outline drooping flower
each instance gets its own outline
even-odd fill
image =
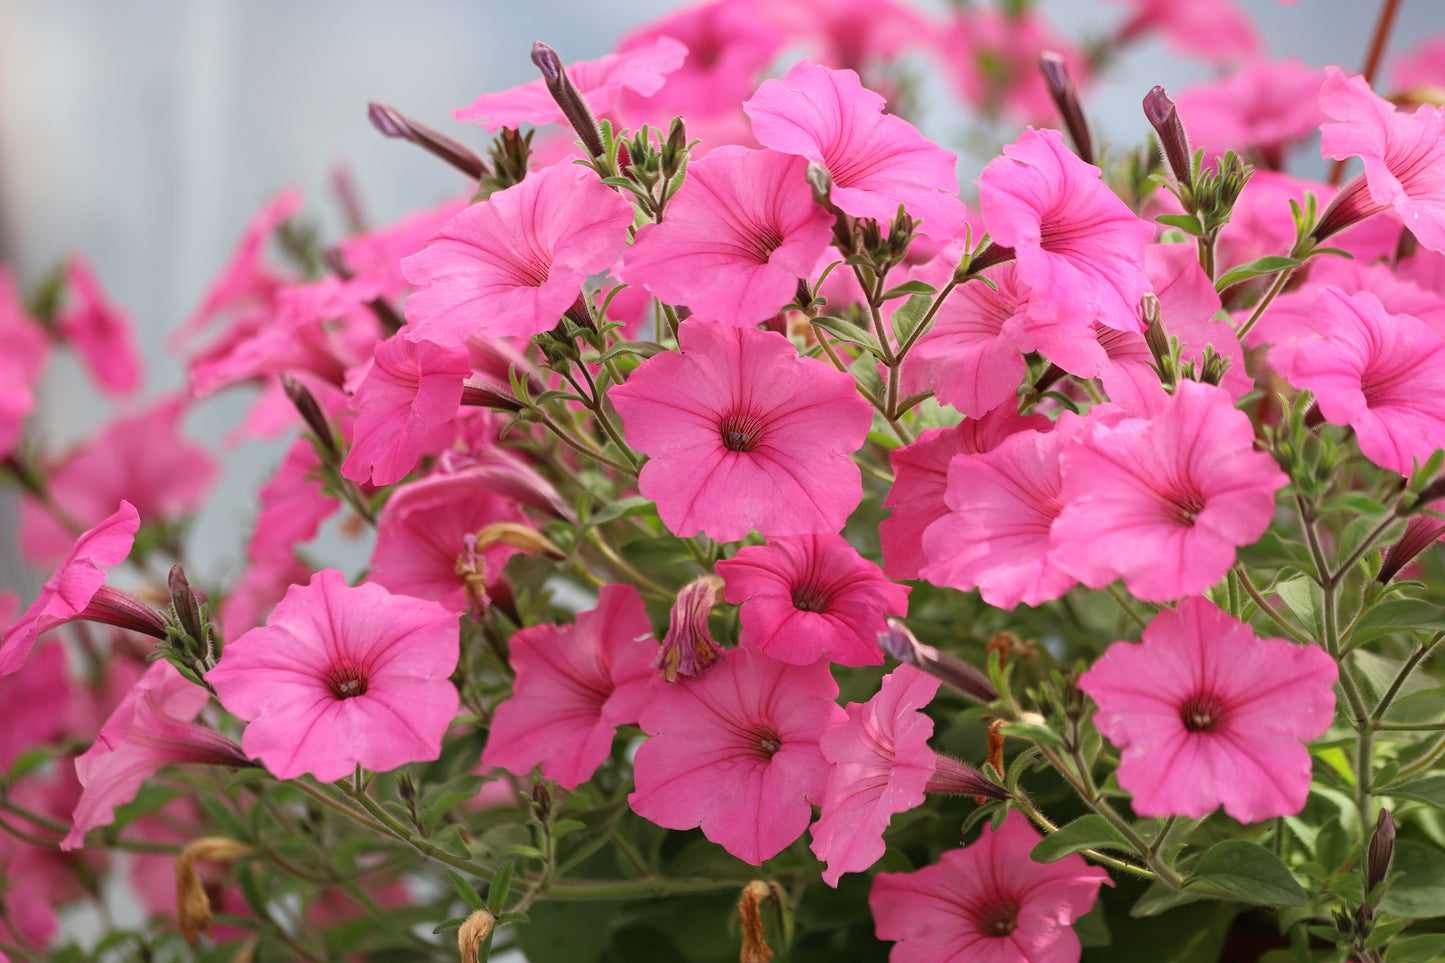
[[[589,171],[566,161],[529,174],[522,182],[462,211],[429,241],[425,249],[403,260],[404,275],[419,288],[407,301],[408,336],[444,344],[461,344],[477,330],[490,336],[511,335],[529,336],[553,329],[578,296],[586,276],[609,269],[625,245],[634,214],[631,205]]]
[[[1364,164],[1364,174],[1344,187],[1321,216],[1314,235],[1320,239],[1386,208],[1393,208],[1422,245],[1437,252],[1445,252],[1445,107],[1420,106],[1412,113],[1402,113],[1373,92],[1363,77],[1348,77],[1336,67],[1327,67],[1320,95],[1321,108],[1334,120],[1321,126],[1322,156],[1339,160],[1358,155]]]
[[[822,802],[828,768],[818,744],[823,732],[846,715],[834,701],[839,690],[824,659],[804,667],[782,663],[752,649],[731,649],[711,670],[701,676],[660,687],[642,713],[639,725],[651,736],[637,751],[634,763],[636,789],[628,798],[635,813],[667,829],[701,828],[704,835],[740,859],[758,866],[802,835],[812,817],[811,803]]]
[[[143,373],[143,363],[136,343],[132,324],[126,313],[110,302],[89,262],[75,255],[66,264],[66,281],[70,303],[56,318],[56,327],[69,345],[78,353],[98,385],[109,395],[121,397],[132,395],[140,385]]]
[[[1350,296],[1331,286],[1320,291],[1312,316],[1317,335],[1295,342],[1287,376],[1293,385],[1314,391],[1321,412],[1329,422],[1354,427],[1362,453],[1380,467],[1408,476],[1436,450],[1445,446],[1445,340],[1425,323],[1408,315],[1387,313],[1377,296],[1365,290]]]
[[[21,618],[0,635],[0,678],[11,674],[23,667],[40,634],[80,615],[105,583],[105,569],[120,563],[129,555],[139,526],[139,515],[130,503],[122,501],[115,512],[81,535],[65,558]]]
[[[512,696],[497,706],[482,759],[483,764],[526,776],[539,765],[544,776],[571,790],[589,779],[609,754],[617,727],[634,723],[653,696],[660,679],[652,667],[658,651],[640,594],[633,585],[611,584],[602,587],[596,608],[579,613],[573,626],[537,625],[521,629],[511,637],[509,661],[516,673]]]
[[[1252,424],[1221,388],[1184,380],[1156,417],[1089,419],[1062,453],[1064,509],[1053,523],[1058,565],[1090,587],[1101,588],[1120,576],[1133,594],[1143,600],[1160,602],[1200,593],[1224,576],[1240,547],[1254,543],[1266,530],[1274,514],[1274,493],[1288,482],[1271,456],[1255,450]]]
[[[74,812],[72,828],[60,846],[67,851],[82,846],[89,829],[114,822],[116,807],[132,801],[145,779],[167,766],[181,763],[243,767],[251,764],[239,745],[214,730],[192,722],[209,701],[207,690],[183,678],[168,661],[155,661],[105,723],[91,748],[76,759],[76,773],[84,790]]]
[[[969,846],[945,852],[938,863],[910,873],[879,873],[868,898],[879,939],[899,941],[889,958],[894,963],[1078,963],[1082,946],[1071,925],[1092,908],[1101,885],[1112,882],[1102,868],[1090,866],[1076,853],[1049,865],[1033,862],[1029,853],[1042,838],[1019,811],[1010,811],[998,831],[987,829]]]
[[[887,580],[877,565],[862,557],[841,535],[827,534],[770,537],[765,545],[742,548],[732,559],[717,562],[716,570],[726,583],[726,601],[741,605],[741,644],[756,647],[773,658],[796,664],[810,664],[821,656],[834,663],[851,666],[882,664],[883,658],[875,637],[886,628],[887,615],[906,616],[909,588]]]
[[[861,474],[849,455],[863,444],[871,419],[871,407],[857,394],[852,378],[817,360],[802,357],[780,334],[689,319],[680,326],[680,352],[663,352],[648,359],[608,395],[621,415],[627,442],[652,457],[639,474],[639,491],[656,502],[660,516],[671,532],[685,537],[702,531],[717,541],[737,541],[754,528],[769,536],[838,531],[862,498]]]
[[[855,217],[890,223],[900,205],[920,224],[919,231],[928,236],[950,240],[963,225],[964,208],[957,196],[956,156],[923,137],[910,123],[895,115],[883,114],[884,97],[864,88],[853,70],[834,70],[805,62],[796,65],[782,80],[766,80],[744,106],[759,142],[779,152],[798,155],[826,167],[833,183],[829,197],[838,208]]]
[[[1151,287],[1143,268],[1145,247],[1155,232],[1151,224],[1137,217],[1100,179],[1100,169],[1079,159],[1064,143],[1059,131],[1029,129],[986,166],[978,182],[983,218],[994,242],[1014,248],[1018,275],[1030,289],[1029,316],[1037,321],[1067,323],[1086,330],[1092,321],[1123,330],[1142,331],[1138,301]]]
[[[724,653],[722,646],[712,637],[709,625],[709,616],[713,607],[722,599],[724,581],[716,575],[703,575],[680,590],[670,610],[668,628],[654,667],[662,669],[662,678],[668,682],[677,682],[679,677],[695,677],[710,668]]]
[[[1142,645],[1116,641],[1077,682],[1100,707],[1094,721],[1100,732],[1123,751],[1117,780],[1133,796],[1132,807],[1138,815],[1203,817],[1222,804],[1227,814],[1244,823],[1297,814],[1304,806],[1311,782],[1311,757],[1303,742],[1324,733],[1333,719],[1337,665],[1321,647],[1255,637],[1251,629],[1203,598],[1190,598],[1158,615],[1144,631]]]
[[[806,161],[787,154],[725,145],[688,165],[685,186],[670,200],[662,223],[642,227],[623,260],[620,277],[629,283],[640,284],[665,301],[687,305],[696,317],[749,327],[773,316],[797,296],[798,279],[809,277],[832,240],[833,217],[814,201],[805,177]]]
[[[265,625],[228,642],[218,665],[206,675],[224,707],[248,723],[241,742],[247,755],[259,759],[276,778],[292,779],[310,770],[319,781],[330,782],[350,773],[358,766],[381,773],[411,762],[437,758],[444,735],[459,707],[459,695],[449,679],[459,656],[457,616],[435,602],[393,595],[375,583],[349,587],[340,572],[330,568],[316,574],[306,586],[292,585]]]

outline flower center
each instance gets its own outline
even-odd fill
[[[1225,714],[1225,706],[1217,697],[1209,693],[1202,693],[1189,697],[1180,707],[1180,717],[1187,731],[1195,733],[1204,733],[1216,731],[1221,727]]]
[[[1165,509],[1168,520],[1181,527],[1192,527],[1198,515],[1206,506],[1205,497],[1192,487],[1188,487],[1167,494],[1165,500]]]
[[[976,921],[982,936],[1000,938],[1010,936],[1016,930],[1019,907],[1016,902],[1009,900],[1002,900],[986,904],[977,912]]]
[[[345,660],[336,664],[328,673],[325,680],[329,690],[339,701],[363,695],[368,691],[369,684],[368,671],[353,661]]]
[[[816,613],[826,611],[830,598],[829,593],[823,588],[811,582],[792,588],[791,597],[794,606],[797,610]]]
[[[769,759],[781,749],[782,742],[780,737],[775,730],[767,726],[761,726],[753,730],[752,734],[755,740],[756,750],[758,757],[764,759]]]
[[[764,433],[762,418],[748,412],[736,412],[723,417],[719,427],[720,436],[726,450],[737,452],[751,452],[760,446]]]

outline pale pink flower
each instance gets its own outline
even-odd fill
[[[56,317],[56,327],[67,344],[78,353],[98,385],[111,396],[129,396],[137,390],[142,380],[143,366],[130,319],[124,311],[109,301],[92,267],[83,257],[76,255],[67,260],[65,272],[68,291],[67,305]]]
[[[105,569],[123,562],[130,553],[139,524],[138,512],[130,503],[122,501],[116,511],[80,536],[66,557],[19,620],[5,629],[0,638],[0,679],[23,667],[40,634],[80,615],[105,584]]]
[[[1182,53],[1197,56],[1218,65],[1255,56],[1262,47],[1261,37],[1250,19],[1230,0],[1122,0],[1134,9],[1132,15],[1118,31],[1116,43],[1125,43],[1154,31],[1159,31],[1173,48]]]
[[[1274,515],[1274,494],[1288,482],[1270,455],[1254,450],[1254,432],[1248,416],[1234,408],[1228,394],[1218,387],[1184,380],[1157,416],[1150,418],[1112,418],[1102,423],[1092,415],[1062,454],[1064,508],[1053,525],[1057,564],[1091,588],[1101,588],[1121,576],[1130,592],[1143,600],[1160,602],[1203,592],[1226,574],[1239,548],[1260,539]]]
[[[766,80],[744,106],[759,141],[769,148],[808,159],[827,168],[832,180],[830,200],[845,213],[887,224],[894,218],[900,205],[920,224],[920,233],[948,240],[961,230],[966,212],[957,196],[956,156],[923,137],[912,125],[895,115],[883,114],[884,97],[864,88],[855,71],[830,69],[804,62],[796,65],[782,80]]]
[[[599,116],[608,113],[624,88],[649,97],[661,88],[667,75],[682,64],[688,50],[683,44],[667,36],[660,36],[650,43],[594,60],[566,65],[566,75],[581,93],[589,108]],[[468,107],[452,110],[454,119],[465,122],[475,122],[490,133],[504,127],[518,127],[523,124],[566,124],[566,117],[549,92],[544,80],[540,79],[502,92],[482,95]]]
[[[661,681],[652,667],[659,650],[639,592],[629,584],[603,585],[596,608],[578,613],[575,626],[537,625],[518,630],[509,641],[509,661],[516,674],[512,696],[497,705],[481,763],[525,776],[540,765],[543,776],[570,790],[587,781],[608,757],[617,727],[636,723]]]
[[[1228,76],[1188,88],[1175,98],[1179,116],[1186,125],[1191,147],[1205,149],[1206,161],[1232,150],[1242,155],[1249,149],[1257,149],[1271,167],[1282,167],[1286,147],[1313,135],[1326,116],[1319,108],[1319,91],[1324,79],[1322,71],[1291,58],[1278,61],[1263,61],[1244,65]]]
[[[1048,864],[1033,862],[1029,853],[1042,838],[1022,813],[1010,810],[999,830],[987,829],[969,846],[945,852],[938,863],[910,873],[879,873],[875,879],[869,899],[878,938],[899,942],[890,955],[890,963],[1078,963],[1082,945],[1071,925],[1093,907],[1101,884],[1112,883],[1104,869],[1088,865],[1077,853]]]
[[[634,208],[592,172],[567,161],[530,173],[522,182],[464,210],[431,239],[424,250],[403,260],[404,275],[419,288],[407,301],[408,337],[458,345],[479,330],[484,334],[529,336],[551,330],[577,298],[587,276],[607,270],[626,246]]]
[[[773,0],[762,7],[761,16],[784,33],[790,41],[803,44],[813,62],[864,73],[874,62],[895,60],[909,47],[920,46],[933,25],[909,4],[886,0],[835,0],[822,4],[806,0]]]
[[[731,559],[718,562],[715,570],[726,582],[726,601],[741,605],[741,644],[758,648],[774,659],[795,664],[810,664],[821,656],[836,664],[853,666],[882,664],[883,658],[875,637],[886,630],[886,617],[907,615],[908,588],[888,580],[876,564],[862,557],[841,535],[827,534],[770,537],[765,545],[744,547]]]
[[[322,523],[340,508],[340,498],[324,491],[321,481],[321,463],[310,437],[299,437],[292,442],[281,464],[258,491],[259,508],[246,554],[251,562],[273,564],[292,557],[296,549],[314,539]]]
[[[370,290],[375,290],[379,297],[389,300],[399,298],[411,289],[403,275],[402,262],[406,257],[422,250],[429,239],[467,207],[466,197],[445,201],[431,208],[409,213],[394,223],[365,233],[351,236],[338,243],[335,251],[348,275],[368,283]]]
[[[67,732],[76,701],[72,683],[67,676],[65,647],[58,644],[46,644],[34,652],[28,664],[30,670],[0,679],[0,771],[7,771],[21,755],[30,750],[48,744]],[[0,592],[0,624],[7,625],[14,621],[19,604],[13,593]]]
[[[289,550],[284,553],[254,558],[234,585],[230,588],[220,606],[217,621],[224,639],[236,638],[250,630],[264,624],[266,617],[291,586],[305,584],[315,571],[296,556],[295,551]]]
[[[219,474],[217,463],[207,449],[183,437],[179,427],[190,405],[184,397],[172,396],[137,414],[118,419],[104,426],[88,444],[70,453],[52,468],[48,485],[49,500],[64,509],[64,519],[59,519],[37,499],[26,497],[21,504],[20,544],[28,559],[38,564],[53,564],[66,555],[74,541],[74,527],[94,525],[111,513],[119,502],[127,500],[148,523],[175,523],[199,509]]]
[[[207,690],[183,678],[167,660],[156,661],[106,721],[91,748],[75,760],[76,773],[84,789],[74,812],[72,829],[60,845],[66,850],[82,847],[87,830],[114,822],[116,807],[131,802],[146,779],[166,766],[181,763],[241,767],[252,765],[239,746],[216,731],[193,721],[210,700]]]
[[[1003,113],[1030,121],[1050,121],[1058,115],[1039,66],[1040,55],[1047,50],[1061,54],[1068,64],[1076,83],[1088,82],[1088,58],[1081,49],[1054,31],[1043,17],[1029,9],[1005,10],[991,4],[966,5],[953,10],[945,30],[933,32],[938,57],[959,95],[989,116]]]
[[[411,471],[424,449],[428,434],[449,426],[461,402],[464,381],[473,373],[464,346],[445,346],[397,335],[377,345],[373,362],[354,393],[353,404],[358,414],[353,430],[352,445],[342,466],[342,473],[356,482],[386,485],[400,481]]]
[[[1336,67],[1327,67],[1319,105],[1334,121],[1321,126],[1323,156],[1339,160],[1358,155],[1364,164],[1364,174],[1344,187],[1321,217],[1314,235],[1321,238],[1386,208],[1393,208],[1422,245],[1434,251],[1445,252],[1445,107],[1420,106],[1412,113],[1402,113],[1372,91],[1363,77],[1348,77]]]
[[[705,836],[745,862],[758,866],[800,837],[812,819],[812,803],[822,802],[828,768],[818,744],[823,733],[846,716],[834,700],[839,692],[825,659],[804,667],[780,662],[758,651],[744,648],[731,650],[705,674],[659,687],[640,717],[640,725],[651,737],[638,749],[634,762],[636,788],[628,798],[635,813],[667,829],[700,828]]]
[[[381,773],[411,762],[436,759],[442,739],[459,707],[459,697],[448,677],[456,666],[459,650],[457,617],[435,602],[392,595],[375,583],[349,587],[339,571],[328,569],[316,574],[307,586],[292,585],[265,625],[226,643],[220,663],[205,676],[225,708],[248,723],[241,742],[247,755],[259,759],[276,778],[291,779],[309,771],[320,781],[331,782],[351,773],[358,766]]]
[[[1437,449],[1445,447],[1445,339],[1427,325],[1408,315],[1387,313],[1378,297],[1365,290],[1352,295],[1328,286],[1319,293],[1313,312],[1316,335],[1294,343],[1288,378],[1293,385],[1313,391],[1325,420],[1354,427],[1362,453],[1380,467],[1408,476]]]
[[[1142,645],[1116,641],[1079,679],[1078,686],[1100,705],[1093,721],[1101,733],[1122,750],[1117,781],[1133,796],[1132,807],[1138,815],[1204,817],[1222,804],[1228,816],[1246,823],[1298,813],[1304,806],[1311,782],[1311,758],[1304,741],[1320,736],[1333,721],[1337,666],[1321,647],[1255,637],[1251,629],[1203,598],[1190,598],[1158,615],[1144,631]]]
[[[662,522],[675,534],[689,536],[701,531],[717,541],[736,541],[755,528],[766,536],[838,531],[862,498],[861,475],[850,454],[863,444],[872,418],[870,406],[857,394],[852,377],[814,359],[802,358],[781,334],[689,319],[680,326],[680,352],[663,352],[648,359],[608,395],[621,415],[627,442],[652,457],[639,475],[639,492],[656,502]]]
[[[800,157],[727,145],[689,164],[685,184],[668,204],[662,223],[642,227],[625,255],[618,275],[630,284],[640,284],[664,301],[688,306],[696,317],[749,327],[772,317],[797,297],[799,279],[811,276],[832,241],[833,216],[815,202],[805,177],[806,162]]]
[[[982,215],[994,242],[1015,249],[1018,276],[1030,289],[1029,316],[1042,322],[1057,321],[1087,330],[1088,323],[1096,321],[1112,328],[1142,331],[1138,299],[1151,288],[1143,269],[1145,247],[1155,232],[1100,181],[1100,169],[1081,160],[1068,149],[1057,131],[1029,129],[986,166],[978,182]]]
[[[35,407],[34,391],[44,371],[49,353],[49,340],[41,326],[29,317],[8,267],[0,266],[0,343],[4,343],[4,351],[0,351],[0,460],[13,453],[23,432],[25,419]]]
[[[1422,38],[1409,50],[1392,59],[1390,73],[1395,89],[1408,91],[1424,88],[1445,88],[1445,33],[1436,33]]]

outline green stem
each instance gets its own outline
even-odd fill
[[[1148,621],[1133,608],[1116,583],[1111,583],[1107,588],[1121,608],[1141,629],[1147,627]]]
[[[945,300],[958,285],[958,281],[952,279],[939,291],[933,303],[916,328],[900,344],[897,354],[900,363],[914,345],[931,326],[939,309]]]
[[[1260,611],[1264,614],[1279,628],[1291,637],[1296,642],[1308,644],[1312,641],[1288,622],[1263,596],[1240,563],[1236,563],[1233,571],[1237,573],[1246,592],[1256,604]]]
[[[1151,880],[1156,879],[1155,874],[1151,871],[1092,849],[1079,851],[1085,857],[1098,863],[1120,871]],[[1047,834],[1051,834],[1059,828],[1044,816],[1028,799],[1016,797],[1014,801],[1025,813],[1029,818]]]
[[[1238,338],[1242,341],[1246,335],[1258,321],[1268,306],[1283,289],[1294,273],[1295,268],[1287,268],[1277,274],[1274,281],[1261,300],[1248,320],[1236,333]]]
[[[1412,671],[1424,659],[1434,652],[1445,638],[1445,632],[1437,632],[1428,643],[1422,643],[1415,653],[1404,663],[1372,714],[1370,718],[1377,728],[1384,728],[1378,724]]]

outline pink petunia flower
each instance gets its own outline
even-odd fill
[[[898,941],[889,958],[894,963],[1078,963],[1082,945],[1071,925],[1093,907],[1101,885],[1112,882],[1102,868],[1090,866],[1076,853],[1049,865],[1033,862],[1029,853],[1042,838],[1021,813],[1011,810],[998,831],[987,829],[970,845],[944,853],[939,863],[910,873],[879,873],[868,898],[878,938]]]
[[[284,559],[291,558],[296,549],[315,538],[322,523],[340,508],[340,499],[324,490],[321,481],[321,461],[309,437],[299,437],[292,442],[281,464],[258,492],[259,508],[246,554],[250,562],[274,565]]]
[[[1084,52],[1054,31],[1044,17],[1028,9],[1003,9],[990,5],[968,5],[952,10],[945,30],[933,32],[937,55],[957,91],[969,103],[977,106],[988,116],[1004,113],[1028,121],[1050,121],[1058,115],[1039,66],[1039,56],[1047,50],[1062,54],[1077,82],[1086,82],[1088,59]]]
[[[1328,67],[1320,96],[1321,107],[1334,121],[1321,126],[1323,156],[1340,160],[1357,155],[1364,163],[1364,174],[1345,186],[1322,215],[1314,235],[1321,238],[1386,208],[1393,208],[1422,245],[1437,252],[1445,252],[1445,107],[1422,106],[1408,114],[1400,112],[1373,92],[1363,77],[1348,77],[1336,67]]]
[[[1230,0],[1124,0],[1133,10],[1132,16],[1121,26],[1116,36],[1116,43],[1125,43],[1154,31],[1161,32],[1170,45],[1181,53],[1198,56],[1214,64],[1219,65],[1256,56],[1262,46],[1261,37],[1249,17]]]
[[[224,707],[248,723],[241,742],[247,755],[259,759],[275,777],[290,780],[310,770],[319,781],[332,782],[352,772],[356,766],[382,773],[408,763],[437,758],[444,735],[459,707],[459,696],[448,678],[459,658],[458,628],[455,615],[435,602],[393,595],[375,583],[349,587],[339,571],[328,569],[316,574],[307,586],[292,585],[265,625],[227,643],[219,664],[206,675]]]
[[[65,271],[70,303],[56,318],[56,327],[66,342],[78,353],[98,385],[109,395],[123,397],[131,395],[139,388],[143,374],[143,365],[129,316],[109,301],[88,261],[77,255],[67,261]]]
[[[1320,291],[1312,313],[1316,335],[1294,343],[1287,378],[1297,387],[1312,390],[1327,421],[1354,427],[1362,453],[1380,467],[1408,476],[1437,449],[1445,447],[1445,339],[1423,322],[1407,315],[1387,313],[1377,296],[1365,290],[1350,296],[1331,286]]]
[[[193,764],[244,767],[252,765],[239,745],[214,730],[192,721],[210,701],[207,690],[183,678],[169,662],[162,660],[153,664],[104,724],[91,748],[76,759],[76,772],[84,789],[74,812],[72,828],[60,846],[67,851],[82,846],[89,829],[114,822],[116,807],[133,801],[144,780],[170,764]]]
[[[1160,602],[1200,593],[1223,577],[1234,561],[1237,547],[1252,544],[1265,532],[1274,514],[1274,494],[1288,482],[1271,456],[1255,450],[1252,424],[1221,388],[1185,380],[1156,417],[1099,420],[1092,415],[1062,454],[1064,508],[1053,524],[1057,564],[1091,588],[1101,588],[1121,576],[1130,591],[1142,600]]]
[[[753,866],[777,854],[804,833],[812,816],[811,804],[822,801],[828,768],[818,744],[823,732],[846,717],[835,701],[839,690],[824,659],[804,667],[779,662],[754,649],[732,649],[704,675],[660,687],[641,715],[640,725],[651,737],[638,750],[634,763],[636,789],[628,798],[635,813],[663,827],[682,830],[700,827],[704,836]]]
[[[1137,216],[1099,179],[1100,169],[1081,160],[1068,149],[1057,131],[1029,129],[986,166],[979,180],[981,212],[994,242],[1014,248],[1019,278],[1030,288],[1029,317],[1042,322],[1056,321],[1086,330],[1091,321],[1123,330],[1142,331],[1138,300],[1151,286],[1143,269],[1145,249],[1155,229]]]
[[[966,212],[957,195],[956,156],[928,140],[903,118],[883,113],[883,97],[863,87],[854,70],[834,70],[804,62],[794,66],[782,80],[766,80],[744,107],[759,141],[766,146],[823,165],[832,177],[831,201],[846,214],[887,224],[894,218],[900,205],[920,224],[920,233],[948,240],[961,230]]]
[[[640,594],[633,585],[611,584],[602,587],[596,608],[579,613],[573,626],[537,625],[521,629],[511,637],[509,661],[516,673],[512,696],[497,706],[482,759],[483,765],[505,769],[518,775],[528,775],[539,765],[544,776],[570,791],[589,779],[609,754],[617,727],[636,723],[645,706],[652,700],[660,678],[652,668],[658,650]]]
[[[566,161],[530,174],[522,182],[464,210],[431,239],[424,250],[403,260],[404,275],[419,288],[407,301],[408,337],[459,345],[479,329],[484,334],[529,336],[551,330],[579,295],[586,276],[608,270],[625,246],[634,208],[592,172]]]
[[[736,541],[755,528],[766,536],[838,531],[862,498],[861,474],[849,455],[863,444],[872,419],[871,408],[857,393],[852,378],[821,361],[801,357],[781,334],[689,319],[679,329],[680,352],[663,352],[648,359],[608,395],[621,415],[627,442],[652,457],[639,474],[639,491],[656,502],[661,519],[674,534],[689,536],[701,531],[717,541]]]
[[[1141,816],[1181,815],[1200,819],[1222,804],[1230,816],[1245,823],[1298,813],[1304,806],[1311,782],[1311,757],[1303,741],[1322,735],[1333,719],[1337,665],[1321,647],[1255,637],[1251,629],[1203,598],[1188,598],[1174,610],[1161,612],[1144,631],[1142,645],[1116,641],[1079,679],[1078,686],[1100,705],[1094,720],[1100,732],[1123,751],[1117,775],[1120,785],[1133,795],[1132,808]]]
[[[13,453],[24,430],[24,420],[35,407],[35,389],[44,371],[49,352],[49,340],[41,326],[29,316],[8,267],[0,266],[0,341],[6,348],[0,355],[0,460]]]
[[[1229,76],[1185,89],[1176,99],[1179,115],[1186,125],[1191,147],[1205,149],[1206,161],[1232,150],[1240,154],[1251,148],[1257,149],[1272,168],[1283,166],[1285,148],[1314,134],[1326,117],[1317,106],[1324,73],[1295,59],[1247,64]]]
[[[887,580],[877,565],[862,557],[841,535],[829,534],[770,537],[765,545],[742,548],[732,559],[717,562],[716,571],[726,582],[726,601],[741,605],[741,644],[757,648],[775,659],[794,664],[810,664],[821,656],[836,664],[852,666],[882,664],[883,658],[875,637],[886,630],[887,616],[906,616],[909,588]]]
[[[130,553],[139,524],[139,514],[130,503],[122,501],[115,512],[82,534],[33,602],[17,622],[5,629],[0,638],[0,677],[8,676],[23,667],[39,636],[53,628],[80,615],[105,583],[105,569],[123,562]]]
[[[806,161],[788,154],[722,146],[688,166],[686,183],[669,203],[662,223],[642,227],[624,257],[619,276],[630,284],[640,284],[664,301],[687,305],[697,317],[748,327],[770,318],[797,296],[798,280],[811,276],[832,240],[833,217],[814,201],[805,177]]]
[[[350,236],[338,243],[335,250],[341,264],[355,280],[364,281],[382,298],[390,300],[400,297],[411,290],[402,273],[402,260],[422,250],[427,241],[467,207],[467,198],[447,200],[431,208],[409,213],[392,224],[364,233]]]
[[[577,62],[566,66],[566,74],[581,93],[589,108],[599,116],[608,113],[624,89],[649,97],[661,88],[667,75],[679,67],[687,54],[687,47],[671,37],[661,36],[649,43],[591,61]],[[475,123],[491,133],[505,126],[515,128],[524,124],[542,125],[567,123],[566,117],[549,92],[544,80],[540,79],[502,92],[482,95],[468,107],[453,110],[454,120]]]
[[[67,675],[65,646],[57,644],[47,644],[34,651],[28,664],[31,670],[0,679],[0,771],[7,771],[23,753],[51,742],[71,729],[71,717],[75,711],[78,691]],[[15,619],[18,603],[13,593],[0,592],[0,624],[8,625]]]

